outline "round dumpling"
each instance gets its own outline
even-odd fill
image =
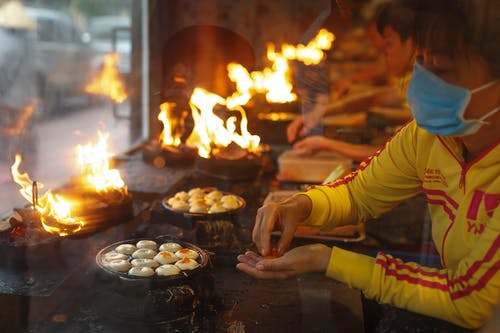
[[[154,260],[163,265],[166,264],[170,264],[176,262],[178,259],[178,257],[173,253],[169,251],[160,251],[154,258]]]
[[[239,207],[239,203],[237,198],[233,195],[224,195],[220,200],[225,208],[230,210],[235,209],[236,209]]]
[[[142,249],[137,249],[136,251],[132,253],[132,257],[138,259],[152,259],[157,253],[156,251],[151,249],[145,248],[140,248]]]
[[[219,213],[226,212],[227,210],[223,205],[222,203],[218,202],[217,202],[210,207],[209,212],[212,213]]]
[[[199,255],[198,252],[188,248],[183,248],[175,253],[175,255],[179,258],[186,258],[197,259]]]
[[[129,270],[130,269],[132,265],[131,264],[128,260],[124,259],[115,259],[109,261],[106,266],[115,271],[121,272],[125,272]]]
[[[156,269],[156,274],[160,276],[170,276],[179,274],[182,271],[177,266],[170,264],[164,264],[166,265],[162,265],[157,268]]]
[[[168,251],[174,253],[177,251],[182,249],[182,246],[178,243],[173,242],[169,242],[161,245],[160,244],[159,250],[162,251]]]
[[[219,202],[219,200],[214,198],[206,198],[205,203],[207,206],[211,206],[214,205],[214,204]]]
[[[221,191],[217,190],[213,190],[207,194],[207,198],[211,199],[218,200],[222,197],[223,197],[223,193]]]
[[[154,272],[153,268],[144,266],[135,266],[131,268],[130,269],[128,272],[129,275],[137,276],[148,277],[153,276],[155,271]]]
[[[190,258],[183,258],[175,263],[176,266],[182,270],[192,270],[198,267],[199,265],[197,261]]]
[[[192,205],[191,205],[189,209],[189,212],[192,213],[207,213],[208,209],[208,207],[203,203],[196,203]]]
[[[205,195],[205,191],[202,189],[198,187],[196,188],[194,188],[188,191],[188,195],[191,197],[196,196],[203,196]]]
[[[132,259],[131,262],[132,266],[137,267],[148,267],[155,268],[159,266],[159,263],[156,261],[152,259]]]
[[[175,200],[171,206],[174,210],[181,211],[187,211],[190,209],[190,205],[186,202],[181,200]]]
[[[151,240],[141,240],[136,243],[136,246],[138,249],[142,248],[146,248],[150,249],[155,250],[158,246],[156,242]]]
[[[135,245],[131,244],[122,244],[118,246],[115,249],[116,252],[124,254],[129,255],[136,251],[137,249]]]
[[[181,192],[177,192],[174,196],[175,199],[182,201],[187,201],[189,199],[189,195],[188,193],[184,191],[179,191]]]
[[[197,204],[205,204],[205,201],[203,197],[191,197],[188,201],[188,202],[191,206]]]
[[[128,259],[128,255],[122,253],[114,252],[116,251],[112,251],[104,254],[103,259],[105,261],[109,261],[119,259]]]

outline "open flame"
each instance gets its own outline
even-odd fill
[[[164,128],[159,138],[160,143],[162,147],[170,147],[168,146],[179,147],[181,144],[181,138],[183,134],[185,121],[188,112],[184,111],[181,117],[175,117],[172,115],[172,111],[175,106],[175,103],[164,102],[160,106],[160,112],[158,118],[162,123]]]
[[[250,153],[260,152],[260,137],[249,133],[247,129],[248,121],[245,111],[242,106],[247,104],[256,93],[265,94],[268,102],[277,103],[288,103],[297,99],[291,80],[291,73],[289,62],[293,60],[302,62],[308,65],[315,65],[324,60],[326,50],[330,49],[335,38],[333,34],[325,29],[321,29],[311,42],[306,45],[300,44],[296,46],[287,44],[283,45],[279,53],[272,44],[268,44],[267,57],[272,65],[261,70],[250,72],[239,63],[229,63],[227,67],[229,77],[236,85],[237,91],[226,99],[216,94],[207,91],[201,88],[195,88],[189,101],[195,126],[185,143],[190,146],[197,147],[200,157],[208,158],[233,142]],[[163,103],[160,107],[161,112],[157,118],[163,123],[164,129],[160,136],[161,146],[179,146],[184,129],[184,118],[175,120],[171,111],[173,107],[171,103]],[[239,131],[237,131],[237,116],[231,116],[225,121],[219,117],[213,112],[216,105],[225,106],[228,110],[240,113],[241,117]]]
[[[122,103],[127,97],[123,84],[120,78],[119,73],[116,66],[117,62],[118,55],[115,51],[106,55],[104,61],[103,69],[99,77],[95,78],[92,82],[85,87],[85,91],[89,93],[103,95],[108,96],[114,101],[118,103]]]
[[[24,198],[31,203],[40,216],[42,225],[45,230],[50,233],[56,233],[62,236],[66,236],[78,232],[84,226],[84,222],[76,219],[71,216],[71,209],[72,203],[58,195],[53,195],[49,190],[39,198],[36,198],[34,187],[34,183],[27,173],[20,173],[19,169],[22,159],[20,155],[16,154],[14,164],[10,167],[14,181],[22,187],[19,191]],[[43,188],[43,183],[37,183],[37,189]],[[54,226],[52,221],[57,221],[58,226]]]
[[[43,184],[37,182],[36,189],[34,183],[27,173],[20,173],[19,169],[22,159],[20,155],[16,154],[14,164],[10,167],[14,181],[21,186],[20,193],[34,208],[39,214],[42,225],[47,232],[59,234],[61,236],[65,236],[77,233],[85,226],[85,221],[78,219],[73,216],[74,212],[72,208],[81,206],[80,202],[73,199],[69,199],[63,195],[54,194],[49,190],[38,198],[38,190],[43,188]],[[113,193],[113,195],[123,196],[127,194],[127,189],[117,169],[110,169],[108,160],[111,154],[107,153],[107,139],[108,135],[99,132],[99,142],[94,146],[90,143],[84,146],[77,145],[78,156],[78,160],[81,170],[81,180],[87,184],[86,190],[90,189],[98,194]]]
[[[272,63],[271,67],[267,67],[261,71],[254,71],[250,73],[242,65],[235,63],[228,64],[227,69],[229,74],[229,78],[236,84],[237,91],[226,101],[229,108],[247,104],[254,94],[259,93],[266,94],[266,101],[274,103],[288,103],[297,99],[297,95],[292,92],[293,88],[290,77],[291,75],[290,70],[289,61],[293,60],[302,62],[307,65],[316,65],[323,61],[325,57],[324,51],[330,49],[335,38],[334,34],[325,29],[321,29],[315,37],[306,45],[300,44],[296,46],[285,44],[281,47],[281,52],[276,51],[274,44],[270,43],[267,48],[267,59]]]
[[[247,127],[248,121],[244,109],[238,106],[230,108],[227,104],[226,100],[217,94],[211,93],[201,88],[195,88],[191,97],[190,102],[194,123],[194,128],[186,142],[187,144],[198,148],[198,155],[205,158],[209,158],[214,149],[220,149],[228,146],[233,142],[242,148],[250,152],[258,152],[260,148],[260,137],[249,133]],[[237,116],[230,116],[225,122],[212,111],[217,104],[228,107],[229,110],[239,112],[241,116],[239,134],[236,130],[237,128],[236,124]]]
[[[78,144],[77,148],[78,158],[78,163],[80,167],[82,179],[86,180],[87,183],[99,193],[106,193],[111,191],[121,193],[125,195],[127,194],[127,188],[120,175],[119,170],[110,168],[108,159],[114,155],[107,152],[107,141],[109,134],[103,134],[102,132],[98,132],[99,140],[94,146],[91,142],[83,146]]]

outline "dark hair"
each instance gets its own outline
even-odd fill
[[[415,21],[415,41],[418,48],[445,53],[453,57],[460,53],[466,54],[471,50],[477,52],[489,65],[490,69],[495,76],[500,76],[500,44],[498,40],[500,33],[500,1],[496,0],[420,0]]]
[[[389,27],[393,28],[397,32],[399,33],[401,41],[403,42],[413,35],[414,29],[414,22],[416,14],[416,2],[411,0],[402,0],[398,1],[393,1],[381,4],[377,9],[375,14],[375,18],[377,29],[380,34],[383,34],[384,28]]]

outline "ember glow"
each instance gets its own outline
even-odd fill
[[[209,92],[201,88],[196,88],[193,92],[190,101],[194,123],[194,127],[192,132],[186,142],[187,144],[198,148],[198,155],[205,158],[209,158],[214,149],[220,149],[228,146],[233,142],[242,148],[250,152],[259,152],[260,137],[249,133],[247,129],[248,122],[245,111],[240,107],[229,108],[225,99],[218,95]],[[232,111],[239,112],[241,116],[239,134],[236,126],[237,116],[230,116],[225,122],[213,112],[214,108],[217,104],[225,106]]]
[[[184,132],[185,127],[184,125],[185,119],[187,116],[187,112],[183,112],[182,117],[175,117],[172,115],[172,111],[176,104],[166,102],[160,105],[160,112],[158,118],[162,123],[164,128],[160,136],[159,140],[162,147],[169,147],[167,146],[179,147],[181,144],[181,138]]]
[[[71,207],[72,203],[57,195],[53,195],[50,190],[37,199],[36,205],[33,201],[34,197],[33,182],[27,173],[20,173],[19,169],[22,159],[20,155],[16,154],[14,163],[11,167],[11,170],[14,181],[21,186],[20,193],[26,200],[32,204],[41,217],[41,222],[44,229],[50,233],[55,233],[64,236],[78,232],[84,225],[84,221],[77,220],[71,216]],[[43,184],[37,182],[37,188],[39,189],[43,188]],[[50,221],[57,221],[57,226],[56,226]]]
[[[93,146],[91,142],[83,146],[79,145],[77,146],[78,162],[81,172],[81,176],[91,187],[95,188],[97,193],[106,193],[111,191],[116,192],[120,192],[126,195],[127,191],[125,184],[120,175],[119,170],[110,168],[108,159],[114,155],[107,152],[107,141],[109,134],[104,134],[99,131],[99,141]]]
[[[117,53],[110,53],[105,56],[103,69],[101,75],[95,79],[89,84],[85,87],[86,92],[94,94],[98,94],[107,96],[117,103],[122,103],[127,97],[123,84],[120,78],[119,73],[116,66],[118,57]]]
[[[272,63],[271,67],[267,67],[261,71],[248,72],[242,65],[235,63],[228,64],[227,69],[229,74],[229,78],[236,84],[237,91],[227,100],[227,106],[230,108],[247,104],[254,94],[266,94],[266,98],[268,102],[277,103],[288,103],[297,99],[297,96],[292,92],[293,88],[291,81],[291,76],[289,62],[293,60],[302,62],[307,65],[316,65],[323,61],[325,57],[324,51],[330,49],[335,38],[334,34],[325,29],[321,29],[315,37],[306,45],[300,44],[296,46],[286,44],[281,47],[281,52],[276,51],[274,44],[268,44],[267,51],[267,58]]]

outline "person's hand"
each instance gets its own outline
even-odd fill
[[[278,242],[277,247],[278,255],[283,254],[289,246],[293,238],[297,225],[308,217],[312,208],[312,204],[310,198],[305,195],[296,195],[278,203],[273,202],[258,209],[256,216],[256,220],[252,236],[253,240],[256,245],[259,252],[264,256],[270,255],[271,251],[270,239],[272,230],[278,229],[282,231],[282,235]]]
[[[287,138],[289,143],[296,141],[299,137],[303,137],[311,131],[320,121],[322,117],[323,113],[319,110],[317,111],[312,111],[306,114],[297,116],[287,127]]]
[[[285,279],[300,274],[310,272],[325,272],[327,268],[331,253],[331,249],[325,245],[321,244],[313,244],[295,248],[285,253],[282,257],[270,258],[263,257],[249,250],[245,254],[237,256],[240,262],[236,266],[239,270],[253,277],[261,279]]]
[[[316,154],[320,151],[327,150],[333,150],[329,148],[334,145],[334,141],[327,138],[323,136],[310,136],[305,138],[300,141],[296,142],[293,146],[293,151],[297,154],[303,156],[308,156]]]

